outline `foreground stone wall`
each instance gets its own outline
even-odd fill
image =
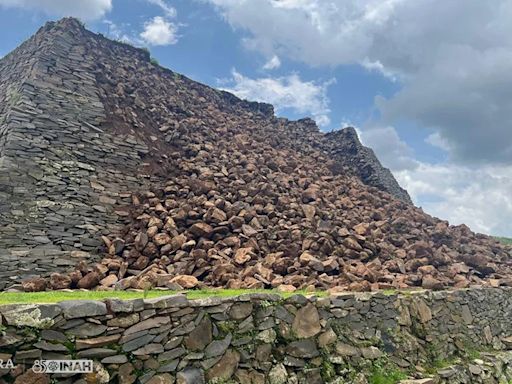
[[[512,340],[512,288],[491,288],[453,291],[421,292],[406,294],[350,294],[321,298],[295,295],[285,299],[275,294],[250,294],[224,299],[187,300],[185,296],[177,295],[145,300],[68,301],[57,304],[4,306],[0,308],[4,328],[0,340],[0,358],[14,358],[17,369],[2,372],[6,377],[19,375],[17,383],[35,382],[38,376],[27,370],[36,359],[82,358],[95,360],[97,373],[86,378],[52,376],[53,382],[66,383],[105,382],[134,383],[272,383],[372,383],[376,376],[396,373],[396,377],[415,376],[419,383],[508,383],[512,378],[512,355],[506,351]],[[41,384],[49,378],[39,377]]]

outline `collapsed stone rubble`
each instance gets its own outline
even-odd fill
[[[0,117],[0,258],[6,269],[0,272],[2,289],[23,280],[22,288],[28,291],[73,288],[120,289],[162,287],[178,289],[209,286],[232,288],[277,288],[284,291],[299,289],[367,290],[418,287],[429,288],[511,285],[511,250],[490,237],[474,233],[465,226],[451,226],[414,206],[408,195],[368,148],[362,146],[352,128],[326,134],[320,131],[312,119],[293,121],[276,117],[271,105],[240,100],[227,92],[216,90],[152,63],[147,52],[88,32],[73,18],[45,25],[37,34],[0,61]]]

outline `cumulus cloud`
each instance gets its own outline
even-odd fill
[[[281,66],[281,62],[278,56],[276,55],[274,55],[266,62],[262,68],[265,70],[271,70],[279,68]]]
[[[377,104],[383,115],[384,120],[389,122],[404,118],[417,121],[420,125],[436,129],[440,138],[446,143],[453,159],[459,162],[484,163],[510,163],[512,158],[512,46],[506,51],[501,48],[492,48],[480,51],[468,46],[451,46],[448,52],[439,53],[437,60],[415,71],[414,78],[406,83],[402,90],[389,99],[377,98]]]
[[[413,170],[418,167],[419,163],[415,160],[413,150],[399,136],[394,127],[390,126],[373,127],[362,129],[358,129],[358,133],[363,144],[373,149],[382,163],[387,167],[395,171],[409,170]]]
[[[8,8],[19,8],[36,11],[41,11],[50,15],[65,16],[72,16],[80,18],[84,20],[95,20],[101,18],[112,9],[112,0],[76,0],[72,1],[66,0],[39,0],[35,1],[31,0],[0,0],[0,6]]]
[[[450,144],[438,133],[440,132],[435,132],[431,134],[425,139],[425,142],[433,146],[443,150],[446,152],[452,151],[451,150]]]
[[[158,6],[163,13],[163,16],[157,16],[144,22],[142,31],[137,34],[129,24],[117,24],[107,19],[102,21],[108,25],[108,36],[117,40],[120,40],[138,46],[150,45],[154,46],[169,45],[177,43],[179,37],[178,34],[179,24],[169,20],[176,18],[177,14],[176,9],[163,0],[145,0],[149,3]]]
[[[276,51],[313,65],[335,65],[363,61],[366,57],[371,61],[378,60],[365,53],[370,51],[375,36],[381,31],[393,13],[394,7],[402,0],[340,0],[334,1],[314,0],[210,0],[233,27],[247,30],[251,34],[246,40],[247,46],[263,51],[270,56]]]
[[[147,44],[156,46],[163,45],[169,45],[174,44],[178,41],[177,32],[177,28],[175,24],[167,20],[160,16],[157,16],[152,19],[144,23],[144,30],[140,34],[140,36]]]
[[[488,2],[477,0],[210,0],[233,27],[245,30],[249,35],[244,41],[247,47],[261,51],[267,58],[273,55],[286,56],[313,66],[332,66],[348,64],[358,64],[400,81],[403,85],[402,91],[388,99],[381,98],[376,102],[383,116],[383,125],[392,125],[399,119],[408,119],[435,131],[449,145],[451,158],[459,163],[470,162],[483,164],[494,163],[506,163],[512,161],[512,142],[511,138],[512,116],[512,38],[512,0],[499,0]]]
[[[386,69],[383,64],[379,61],[371,61],[367,58],[366,58],[360,62],[361,65],[368,70],[371,71],[379,73],[391,80],[393,82],[397,80],[397,78],[396,74],[391,71]]]
[[[512,196],[509,192],[512,188],[512,166],[486,166],[479,168],[475,168],[450,164],[436,165],[421,163],[416,169],[394,172],[401,186],[407,189],[415,203],[431,214],[448,220],[452,224],[466,224],[475,231],[488,234],[507,236],[512,235]]]
[[[231,85],[225,88],[225,90],[233,93],[239,97],[245,99],[269,103],[273,104],[278,112],[288,108],[299,114],[310,114],[316,121],[318,125],[322,126],[330,123],[329,115],[330,111],[329,104],[329,100],[327,96],[327,89],[335,81],[334,79],[321,83],[310,81],[303,81],[296,73],[286,76],[274,78],[270,77],[265,77],[253,79],[245,76],[233,69],[232,74]]]

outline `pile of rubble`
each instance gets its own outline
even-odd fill
[[[60,289],[72,287],[113,289],[164,287],[180,289],[207,286],[234,288],[250,288],[367,290],[418,287],[433,289],[479,285],[512,285],[511,251],[490,237],[473,233],[464,225],[455,227],[430,216],[411,204],[408,195],[378,162],[371,151],[362,149],[352,129],[341,135],[321,133],[311,119],[292,121],[275,117],[271,105],[243,101],[226,92],[218,91],[153,64],[135,48],[112,42],[82,29],[74,21],[64,20],[62,29],[69,28],[91,62],[90,73],[94,76],[106,117],[102,130],[136,138],[147,146],[140,172],[159,176],[162,181],[151,190],[132,191],[132,205],[127,208],[133,220],[123,233],[104,233],[105,254],[103,260],[95,265],[80,264],[72,274],[54,273],[49,279],[37,278],[24,283],[25,290]]]
[[[109,255],[77,284],[87,289],[98,283],[106,287],[146,289],[155,286],[192,288],[201,285],[231,288],[325,289],[335,287],[351,290],[389,289],[420,286],[431,290],[452,286],[462,288],[472,285],[511,285],[509,254],[494,240],[474,234],[465,226],[449,227],[446,223],[430,217],[416,208],[397,201],[377,191],[363,192],[347,185],[343,179],[330,176],[315,178],[285,175],[275,175],[270,183],[263,182],[258,175],[234,176],[215,168],[203,180],[183,177],[170,181],[164,190],[146,193],[141,202],[136,199],[137,217],[124,238],[104,239]]]
[[[54,273],[48,282],[39,278],[40,288],[32,288],[33,280],[25,285],[27,290],[49,288],[55,289],[72,287],[91,288],[146,289],[157,286],[177,289],[207,286],[231,288],[277,288],[281,290],[310,289],[368,290],[416,287],[439,289],[452,286],[462,288],[474,285],[512,285],[510,252],[494,239],[473,233],[465,226],[449,226],[447,222],[429,216],[420,209],[399,200],[386,193],[364,185],[352,177],[331,174],[328,163],[310,161],[289,151],[251,140],[249,135],[236,134],[228,140],[198,145],[194,155],[184,158],[180,152],[170,153],[169,160],[174,160],[174,175],[162,188],[132,196],[132,222],[123,236],[104,237],[106,254],[103,260],[92,268],[82,264],[70,277]]]

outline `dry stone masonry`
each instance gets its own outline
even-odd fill
[[[379,377],[387,375],[408,384],[459,383],[508,383],[512,378],[512,288],[489,288],[451,291],[423,291],[406,294],[386,293],[349,293],[328,297],[307,297],[296,295],[286,298],[273,294],[247,294],[236,297],[189,300],[181,295],[142,300],[68,301],[57,304],[4,306],[0,307],[3,329],[0,339],[0,357],[14,360],[17,368],[3,372],[0,381],[16,379],[16,383],[113,383],[190,384],[213,383],[267,384],[306,383],[376,383]],[[30,370],[33,360],[79,358],[95,360],[95,373],[70,377],[37,375]]]
[[[401,188],[389,170],[383,167],[375,155],[372,149],[363,146],[360,142],[355,129],[351,127],[328,133],[326,137],[330,139],[326,142],[330,145],[329,152],[332,157],[338,160],[349,169],[353,171],[365,184],[370,185],[389,192],[396,197],[412,204],[410,197],[405,189]]]
[[[0,260],[0,289],[12,286],[29,291],[70,288],[129,288],[219,286],[235,288],[328,289],[363,291],[421,286],[430,289],[479,285],[512,286],[510,250],[492,238],[474,233],[464,226],[451,226],[413,206],[407,194],[368,148],[361,146],[353,128],[325,135],[310,118],[293,121],[276,117],[271,105],[241,100],[231,94],[200,84],[152,63],[146,51],[113,41],[85,30],[76,19],[66,19],[45,25],[31,38],[0,61]]]
[[[81,260],[92,261],[100,243],[98,234],[119,231],[127,214],[121,207],[131,202],[131,191],[152,180],[150,176],[141,172],[148,149],[144,143],[129,134],[122,135],[100,128],[106,121],[104,105],[100,99],[95,77],[91,70],[95,61],[82,45],[77,45],[75,32],[63,25],[49,25],[1,61],[0,116],[0,260],[3,267],[0,273],[0,284],[5,285],[14,274],[19,278],[34,274],[46,274],[51,271],[68,269]]]

